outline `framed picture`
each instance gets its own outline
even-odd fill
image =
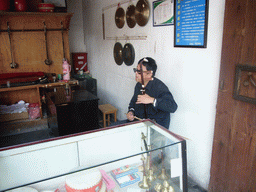
[[[256,66],[242,65],[237,65],[236,68],[235,76],[235,80],[234,95],[233,94],[234,99],[235,99],[251,103],[256,104]]]
[[[207,39],[208,17],[208,0],[193,0],[195,1],[187,0],[175,0],[174,7],[174,43],[174,47],[183,47],[206,48],[207,46]]]
[[[174,25],[174,0],[158,0],[153,2],[153,26],[159,26]]]
[[[43,3],[51,3],[55,5],[55,12],[67,12],[67,5],[66,0],[43,0]]]

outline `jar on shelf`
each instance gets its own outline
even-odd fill
[[[26,0],[14,0],[14,3],[15,11],[20,12],[25,12],[27,9],[27,4]]]

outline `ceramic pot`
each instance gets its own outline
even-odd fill
[[[14,3],[15,11],[20,12],[25,12],[27,9],[27,4],[26,0],[14,0]]]

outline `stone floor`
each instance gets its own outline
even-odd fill
[[[1,132],[0,139],[0,148],[16,145],[21,144],[47,139],[57,137],[58,135],[57,124],[56,119],[50,119],[51,125],[56,125],[51,127],[51,130],[48,126],[49,124],[49,120],[47,121],[43,120],[39,120],[33,123],[29,122],[25,123],[15,122],[8,127],[3,124],[0,124],[0,134]],[[207,191],[203,189],[195,182],[194,182],[192,178],[188,177],[188,192],[207,192]],[[14,128],[18,126],[19,126],[19,131]]]

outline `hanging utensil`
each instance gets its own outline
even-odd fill
[[[135,11],[136,7],[132,4],[128,6],[126,13],[126,19],[128,27],[132,28],[135,27],[136,23],[135,16]]]
[[[123,50],[122,53],[123,51],[122,57],[124,62],[127,66],[131,66],[134,62],[135,58],[135,53],[133,45],[129,43],[126,43],[124,46]]]
[[[123,55],[122,50],[123,49],[121,43],[117,42],[116,42],[114,46],[114,58],[117,65],[121,65],[123,62],[122,53]]]
[[[115,22],[117,27],[121,29],[123,27],[125,23],[125,12],[123,8],[119,6],[116,11],[115,16]]]
[[[51,65],[52,63],[52,62],[49,58],[48,53],[47,38],[47,30],[45,22],[44,23],[44,29],[45,39],[46,49],[46,53],[47,59],[45,61],[46,66],[47,65]]]
[[[10,49],[12,62],[10,63],[10,67],[13,68],[17,68],[18,66],[14,61],[12,47],[11,40],[11,36],[10,31],[9,22],[7,22],[8,30],[7,29],[9,37]]]
[[[136,5],[135,14],[135,19],[139,26],[145,26],[147,23],[149,19],[150,12],[149,8],[149,4],[147,0],[139,0]]]

